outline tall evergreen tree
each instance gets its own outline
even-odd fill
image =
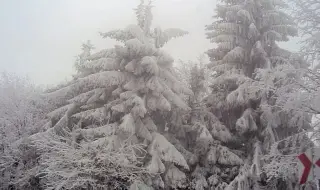
[[[279,47],[276,42],[283,41],[288,41],[289,37],[298,34],[293,21],[282,9],[286,4],[281,0],[221,0],[216,10],[215,22],[205,27],[208,31],[207,36],[217,47],[207,52],[211,60],[209,65],[212,69],[215,78],[212,86],[212,94],[205,99],[209,109],[232,134],[232,138],[220,142],[234,151],[243,161],[235,178],[222,179],[219,183],[228,183],[226,189],[232,190],[259,189],[266,185],[268,189],[294,189],[297,185],[295,153],[299,152],[303,141],[308,141],[305,132],[310,128],[310,117],[300,112],[283,110],[277,107],[277,89],[289,84],[291,80],[300,77],[294,70],[308,66],[293,54]],[[220,168],[223,173],[229,170],[225,163]],[[275,166],[276,160],[280,163]]]
[[[193,92],[193,96],[190,96],[187,101],[191,110],[187,111],[173,110],[166,120],[170,121],[167,134],[168,140],[174,144],[179,151],[183,154],[187,161],[191,170],[187,174],[187,181],[184,185],[189,189],[210,189],[214,188],[219,189],[224,189],[227,185],[226,181],[233,179],[243,161],[241,158],[221,142],[226,142],[232,138],[230,131],[219,121],[217,117],[212,114],[206,107],[203,100],[207,93],[206,85],[210,79],[207,68],[200,59],[198,63],[189,64],[181,62],[186,65],[185,66],[181,66],[180,72],[183,76],[182,78],[186,80],[189,86]],[[220,170],[221,165],[227,166],[228,170],[224,171]],[[182,68],[186,66],[187,69]]]
[[[43,155],[44,175],[44,183],[48,187],[73,189],[82,188],[122,188],[132,184],[133,189],[139,186],[152,186],[158,189],[166,186],[174,188],[180,186],[186,179],[184,172],[190,168],[182,155],[162,134],[165,130],[165,126],[156,122],[156,113],[167,112],[174,108],[186,110],[190,109],[182,99],[182,95],[192,95],[192,91],[182,85],[173,74],[172,68],[173,58],[161,49],[165,43],[173,38],[185,35],[185,31],[173,28],[162,31],[159,27],[151,31],[152,13],[152,3],[146,4],[142,1],[136,10],[138,25],[131,25],[123,30],[115,30],[101,34],[103,38],[111,38],[123,43],[112,48],[104,50],[91,54],[93,47],[89,42],[83,45],[83,52],[77,61],[76,66],[78,73],[69,84],[46,94],[59,104],[59,108],[48,114],[50,118],[49,128],[46,134],[39,134],[33,137],[35,143],[41,149],[52,149]]]

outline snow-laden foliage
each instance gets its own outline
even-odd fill
[[[165,137],[160,134],[156,133],[153,134],[153,136],[151,144],[150,143],[149,149],[148,151],[150,155],[158,157],[162,160],[163,160],[167,162],[171,162],[183,167],[188,170],[190,168],[185,160],[185,159],[181,154],[171,143],[167,141]]]
[[[90,132],[82,128],[80,133],[73,135],[69,138],[65,138],[55,134],[53,130],[50,130],[46,133],[38,134],[32,137],[33,142],[38,149],[43,153],[40,160],[42,169],[40,174],[45,178],[41,181],[44,185],[45,189],[75,189],[85,187],[91,189],[98,189],[110,186],[116,189],[127,187],[123,184],[128,181],[133,182],[137,180],[141,180],[141,176],[148,173],[147,171],[139,167],[142,159],[138,154],[144,152],[143,145],[136,144],[132,144],[130,139],[121,144],[119,138],[111,132],[117,126],[103,126],[103,127],[91,129]],[[80,138],[84,138],[88,142],[78,143]],[[75,133],[80,132],[75,130]],[[91,139],[87,137],[90,135]],[[126,181],[121,181],[121,179]]]
[[[231,133],[222,122],[206,108],[203,99],[208,93],[207,89],[210,82],[209,70],[203,66],[203,60],[199,60],[200,64],[195,64],[191,62],[180,62],[184,65],[179,65],[178,72],[184,82],[190,87],[193,92],[193,95],[187,99],[190,111],[171,110],[171,115],[166,120],[170,120],[168,133],[172,135],[168,139],[183,155],[187,160],[189,167],[192,171],[191,175],[186,175],[188,184],[185,186],[192,189],[223,188],[227,184],[221,183],[221,179],[230,180],[237,174],[238,167],[243,164],[243,161],[239,154],[234,152],[221,143],[227,143],[233,139]],[[214,180],[220,180],[215,183],[213,178],[212,181],[208,181],[207,177],[212,175],[212,178],[217,175],[222,176]],[[229,168],[222,172],[219,167]]]
[[[33,183],[34,175],[36,170],[38,153],[30,146],[29,142],[26,138],[30,135],[43,130],[42,127],[45,123],[43,119],[45,118],[45,114],[50,107],[42,96],[41,98],[42,89],[34,86],[28,78],[20,77],[14,74],[5,73],[1,73],[0,78],[0,174],[0,186],[5,189],[16,188],[34,188],[38,185]]]
[[[301,32],[303,39],[303,45],[300,51],[306,56],[307,60],[314,64],[318,64],[320,59],[320,13],[319,8],[320,0],[314,0],[311,1],[307,0],[295,0],[289,2],[293,4],[292,5],[291,10],[295,19],[299,24],[299,28]]]
[[[127,188],[136,181],[142,181],[150,187],[157,188],[163,186],[163,180],[172,187],[181,186],[183,178],[178,177],[174,180],[169,176],[180,174],[184,176],[184,172],[190,170],[185,157],[160,133],[166,127],[154,121],[154,112],[167,112],[173,109],[190,110],[189,106],[185,103],[184,98],[194,93],[190,90],[177,79],[172,68],[173,58],[160,48],[170,39],[184,35],[187,33],[179,29],[169,29],[162,31],[158,28],[151,30],[152,12],[151,14],[152,3],[145,5],[142,0],[137,9],[135,9],[139,25],[131,25],[122,30],[116,30],[100,34],[105,38],[114,39],[124,43],[111,49],[102,50],[96,53],[92,53],[93,47],[89,41],[83,45],[83,52],[78,57],[76,64],[77,74],[71,82],[46,94],[53,102],[58,102],[60,107],[48,114],[52,125],[46,132],[29,137],[43,153],[41,159],[43,169],[42,176],[42,181],[47,188],[63,189],[94,188],[105,188],[109,187],[118,188]],[[159,178],[164,172],[167,177]],[[41,136],[49,138],[41,140]],[[169,162],[173,165],[168,167]],[[168,175],[170,179],[168,183]]]
[[[212,79],[210,71],[206,66],[207,62],[207,57],[205,54],[201,54],[197,59],[197,62],[191,61],[184,61],[180,60],[178,64],[176,66],[177,76],[178,74],[180,80],[186,85],[195,93],[195,92],[200,94],[195,94],[195,98],[199,98],[199,100],[193,100],[196,101],[201,101],[202,98],[206,96],[208,92],[208,88],[212,81]]]
[[[280,179],[281,175],[275,176],[263,170],[264,166],[262,160],[264,154],[268,153],[276,143],[293,135],[310,128],[310,121],[309,116],[298,111],[285,109],[279,104],[289,93],[297,91],[289,90],[294,80],[301,80],[303,75],[296,71],[307,68],[307,64],[295,55],[279,47],[276,42],[288,41],[289,37],[298,35],[292,18],[282,11],[286,4],[284,2],[269,0],[244,1],[236,0],[232,1],[222,0],[216,9],[215,22],[207,26],[207,38],[216,43],[217,47],[208,51],[211,62],[208,66],[213,72],[212,93],[205,100],[206,105],[217,118],[232,134],[232,138],[227,142],[228,149],[235,150],[247,164],[241,166],[236,177],[228,181],[224,179],[219,180],[229,184],[227,189],[255,189],[266,185],[264,181],[271,178]],[[292,189],[293,178],[287,178],[285,189]],[[262,174],[267,174],[266,179],[259,179]],[[291,149],[297,148],[298,144],[291,144]],[[277,152],[276,156],[283,156],[284,152]],[[278,93],[281,89],[286,89],[282,94]],[[293,152],[286,152],[286,154],[296,154]],[[217,160],[213,155],[210,159]]]
[[[173,67],[174,59],[161,48],[170,40],[188,34],[184,30],[173,28],[168,29],[152,28],[152,1],[140,0],[140,4],[134,10],[138,23],[124,28],[101,33],[102,38],[108,38],[118,41],[118,45],[108,49],[96,50],[89,40],[82,47],[82,53],[77,56],[75,67],[77,72],[71,80],[45,91],[44,95],[48,100],[50,105],[40,97],[38,89],[23,80],[5,75],[0,78],[0,186],[4,189],[117,189],[143,190],[164,189],[234,190],[281,189],[293,190],[298,188],[297,154],[314,145],[309,136],[309,131],[319,123],[312,122],[312,116],[319,114],[319,66],[312,65],[312,69],[298,56],[277,46],[277,42],[288,41],[289,37],[297,34],[293,19],[284,12],[286,5],[283,0],[221,0],[216,9],[215,22],[207,26],[207,38],[218,46],[208,51],[210,63],[206,64],[202,56],[197,63],[181,61],[177,67]],[[301,28],[305,35],[309,35],[302,50],[309,62],[315,63],[319,57],[317,51],[318,33],[316,1],[301,1],[295,3],[302,16]],[[312,140],[319,140],[319,130],[313,132]],[[306,9],[314,12],[300,12]],[[306,20],[311,14],[312,19]]]
[[[292,80],[290,84],[287,88],[282,88],[276,91],[282,98],[277,101],[280,107],[281,105],[285,109],[290,110],[294,110],[312,114],[320,114],[319,105],[319,96],[318,98],[319,90],[320,74],[318,71],[314,71],[309,69],[305,69],[303,70],[295,70],[296,73],[301,73],[301,78],[304,80]]]
[[[207,160],[210,164],[215,165],[216,163],[224,165],[241,165],[243,162],[241,158],[232,152],[226,147],[219,145],[221,146],[212,146],[207,154]]]
[[[292,110],[292,109],[300,111],[303,114],[307,113],[310,114],[315,114],[315,119],[319,113],[319,89],[320,66],[319,62],[320,58],[320,48],[319,44],[320,36],[320,27],[319,5],[320,1],[318,0],[309,1],[305,0],[298,1],[294,0],[291,5],[290,10],[295,20],[298,24],[300,30],[302,45],[300,48],[300,53],[303,55],[310,65],[309,69],[302,70],[296,71],[302,75],[304,80],[295,80],[292,84],[292,91],[282,100],[280,105],[288,109]],[[316,118],[313,123],[316,132],[313,134],[312,138],[318,142],[319,136],[319,123]],[[282,91],[289,90],[287,89],[283,89]]]
[[[180,188],[186,187],[187,178],[186,177],[185,173],[181,172],[178,168],[174,166],[170,166],[167,171],[165,175],[165,181],[167,186],[168,184],[168,187],[171,187],[175,189]]]
[[[320,113],[319,106],[319,102],[320,84],[319,86],[320,78],[320,72],[316,69],[296,69],[289,72],[292,73],[299,74],[300,78],[294,78],[290,80],[289,85],[283,87],[279,89],[277,89],[276,93],[279,98],[277,100],[277,106],[283,110],[291,116],[290,118],[287,118],[291,126],[297,126],[306,131],[312,132],[311,138],[315,141],[319,141],[319,123],[317,117]],[[286,118],[281,117],[281,121]],[[279,121],[280,117],[276,120]],[[309,122],[313,122],[308,125]],[[302,127],[307,126],[309,127]]]
[[[236,176],[234,180],[224,189],[227,190],[238,190],[255,189],[260,189],[264,188],[260,186],[258,176],[251,172],[248,165],[246,163],[239,172],[238,176]],[[270,189],[269,186],[268,189]]]
[[[25,137],[33,133],[37,132],[42,124],[37,122],[45,115],[45,110],[41,110],[45,107],[45,101],[40,95],[42,90],[35,86],[26,78],[22,78],[12,74],[5,73],[1,73],[0,78],[0,112],[1,134],[5,135],[2,139],[9,144],[18,139],[22,137]]]
[[[131,185],[129,190],[153,190],[153,188],[148,186],[144,183],[141,181],[136,180],[132,185]]]
[[[265,176],[266,180],[268,184],[273,184],[273,186],[268,185],[268,188],[273,189],[277,189],[286,187],[287,189],[291,189],[298,188],[298,184],[295,182],[299,181],[300,173],[298,170],[299,162],[297,157],[300,153],[313,146],[313,143],[308,136],[307,132],[301,132],[288,137],[273,143],[271,147],[269,152],[261,157],[261,160],[264,164],[261,171]],[[307,186],[306,189],[310,189]]]

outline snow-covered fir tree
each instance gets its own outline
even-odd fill
[[[281,9],[286,6],[283,0],[221,0],[216,9],[215,21],[206,27],[208,31],[207,36],[217,47],[207,52],[211,60],[209,65],[212,69],[215,78],[212,84],[212,94],[207,97],[205,101],[211,112],[217,117],[218,123],[231,132],[231,139],[217,139],[223,145],[232,150],[238,159],[225,159],[230,162],[221,162],[218,168],[222,174],[234,169],[233,176],[224,177],[220,175],[220,179],[216,180],[214,187],[220,189],[236,190],[258,189],[262,188],[273,189],[292,189],[297,188],[297,164],[295,160],[296,154],[303,150],[301,147],[311,145],[305,133],[310,127],[310,116],[302,112],[284,110],[277,106],[277,89],[289,84],[291,80],[301,77],[294,70],[307,67],[304,62],[293,54],[279,47],[276,42],[287,41],[290,36],[294,36],[298,33],[292,18]],[[206,176],[213,174],[207,171]],[[229,168],[235,164],[236,168]]]
[[[188,85],[193,92],[193,96],[190,96],[187,101],[191,110],[189,111],[173,110],[164,120],[170,121],[168,125],[168,131],[167,133],[168,139],[184,156],[186,158],[190,168],[190,171],[186,173],[187,178],[186,187],[188,189],[224,189],[227,185],[227,183],[221,183],[223,179],[232,179],[237,173],[239,166],[243,162],[239,156],[237,155],[230,149],[221,143],[230,140],[232,137],[230,132],[210,111],[205,105],[203,99],[207,94],[207,82],[211,80],[207,73],[207,69],[203,63],[199,60],[200,63],[186,64],[186,66],[180,66],[179,72],[184,80],[188,81]],[[226,171],[221,171],[220,165],[226,165],[229,169]]]
[[[90,42],[83,45],[83,53],[78,56],[76,67],[78,73],[72,81],[63,86],[46,93],[59,108],[48,114],[50,120],[45,127],[49,129],[44,133],[37,134],[31,137],[39,150],[43,150],[42,159],[42,183],[49,189],[72,189],[83,188],[87,189],[126,188],[130,185],[132,189],[140,189],[144,187],[159,189],[173,187],[182,187],[187,178],[184,172],[189,170],[188,164],[182,154],[166,138],[163,134],[166,126],[156,122],[159,115],[174,109],[189,110],[188,105],[183,101],[184,96],[192,95],[192,91],[185,87],[174,77],[172,65],[174,59],[161,48],[171,39],[184,35],[188,33],[180,29],[172,28],[164,30],[151,28],[152,16],[151,10],[152,6],[151,2],[145,4],[143,0],[136,10],[138,25],[131,25],[122,30],[115,30],[100,34],[105,38],[112,38],[124,44],[92,53],[93,47]]]

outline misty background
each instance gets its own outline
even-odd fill
[[[103,39],[99,36],[99,32],[105,32],[114,29],[122,29],[128,25],[136,22],[133,10],[139,2],[139,0],[40,0],[4,0],[0,2],[0,71],[14,72],[20,75],[28,75],[36,84],[45,85],[50,85],[58,83],[65,80],[71,76],[76,55],[80,53],[81,48],[81,44],[89,40],[95,45],[95,51],[105,48],[112,47],[117,43],[113,40]],[[153,12],[154,18],[153,27],[159,26],[164,29],[172,27],[184,29],[188,31],[189,35],[171,41],[164,47],[176,60],[195,60],[202,53],[215,45],[205,38],[204,25],[212,23],[216,0],[155,0]],[[294,39],[287,43],[280,44],[281,46],[292,51],[298,51],[299,47],[298,43],[299,39]]]

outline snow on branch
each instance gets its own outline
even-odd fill
[[[163,47],[166,43],[172,39],[183,36],[187,34],[188,34],[188,32],[181,29],[175,28],[170,28],[163,31],[159,28],[155,28],[154,31],[153,35],[155,39],[156,43],[156,47]]]
[[[92,54],[86,57],[87,60],[91,61],[103,58],[111,58],[115,57],[115,52],[113,48],[111,49],[105,49],[98,52]]]
[[[86,63],[82,64],[82,68],[84,69],[88,69],[94,71],[92,72],[97,72],[103,70],[107,71],[112,70],[116,70],[120,69],[120,66],[118,62],[113,58],[101,58],[96,60],[85,62]]]
[[[86,141],[86,142],[90,141],[94,141],[100,138],[111,136],[113,135],[117,127],[115,123],[111,124],[110,124],[98,127],[99,126],[92,127],[94,128],[81,129],[77,129],[72,132],[72,135],[75,141],[79,142],[82,140]]]
[[[242,63],[244,61],[246,54],[245,50],[241,47],[237,47],[227,53],[224,57],[223,60],[225,62],[238,62]]]
[[[207,159],[209,163],[214,165],[214,164],[218,163],[224,165],[239,165],[243,164],[243,160],[237,155],[231,151],[227,147],[219,145],[215,145],[217,146],[211,146],[209,151],[207,154]]]
[[[236,123],[236,127],[237,131],[241,134],[245,134],[243,133],[248,132],[256,131],[258,128],[256,124],[255,118],[255,114],[253,109],[249,108],[245,110],[242,115],[237,121]]]
[[[101,72],[94,74],[92,74],[86,77],[82,78],[81,77],[76,85],[79,86],[86,86],[86,84],[88,84],[97,87],[109,87],[113,85],[119,85],[126,81],[127,81],[127,75],[125,75],[125,73],[118,71],[103,71],[105,72]]]
[[[45,151],[41,157],[41,161],[45,169],[43,172],[46,189],[54,188],[58,189],[65,188],[71,189],[76,188],[86,188],[89,186],[93,188],[121,187],[130,186],[130,184],[137,180],[141,180],[141,176],[148,173],[147,171],[136,165],[140,164],[139,157],[135,152],[135,150],[142,151],[142,146],[138,145],[122,144],[120,149],[108,149],[108,146],[97,146],[93,144],[97,141],[92,141],[83,146],[80,143],[78,147],[73,145],[77,142],[72,143],[72,139],[65,139],[49,131],[45,132],[47,133],[32,139],[38,149]],[[98,133],[94,132],[92,135],[99,134],[103,131]],[[104,180],[99,180],[99,176]],[[125,183],[121,180],[126,180],[126,183]]]
[[[167,140],[164,136],[158,133],[155,132],[151,135],[153,136],[153,140],[151,144],[149,146],[148,151],[151,155],[156,154],[160,156],[158,157],[162,160],[169,162],[174,163],[185,168],[185,169],[189,170],[189,167],[185,159],[179,151],[169,142]]]
[[[164,178],[167,185],[171,187],[176,189],[177,188],[182,188],[186,187],[187,182],[187,178],[185,173],[181,172],[178,168],[173,165],[171,165],[167,170],[167,171]]]
[[[104,107],[100,107],[102,108],[99,108],[88,110],[74,114],[74,115],[70,118],[75,119],[74,122],[79,121],[83,122],[96,123],[102,123],[102,121],[106,121],[108,118],[106,114],[106,108]]]
[[[108,32],[102,33],[99,34],[104,38],[108,38],[115,39],[117,41],[123,42],[123,43],[130,39],[134,38],[134,36],[126,31],[122,30],[113,30]]]

